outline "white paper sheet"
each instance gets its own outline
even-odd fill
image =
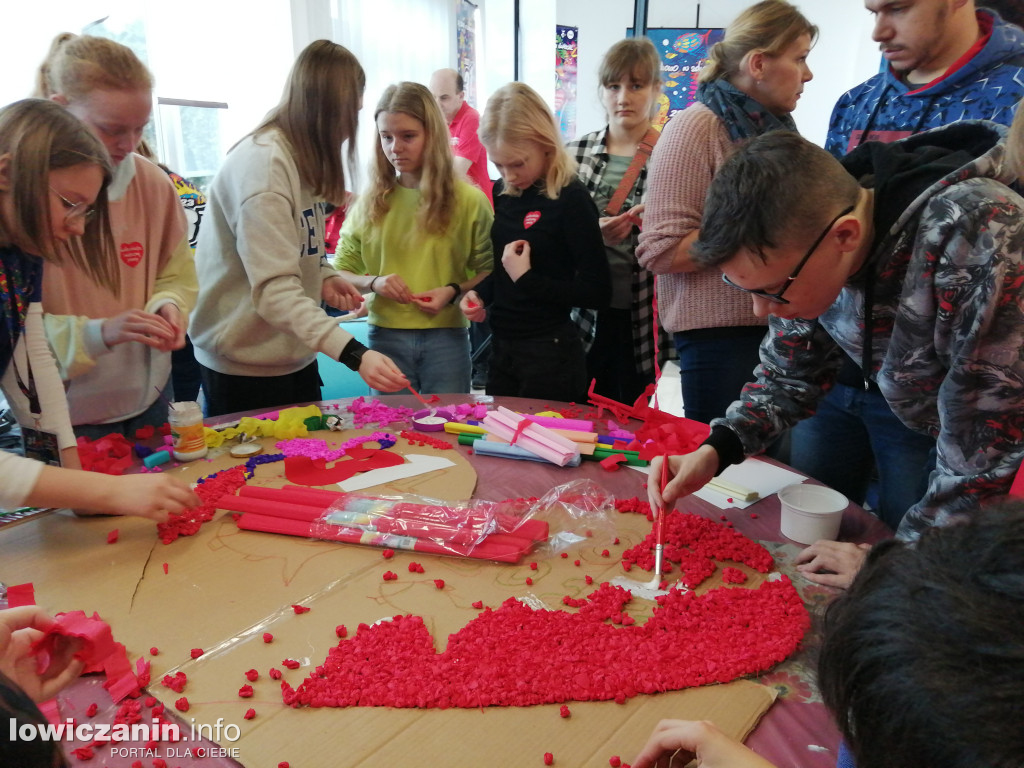
[[[401,465],[373,470],[356,475],[338,484],[342,491],[353,492],[401,479],[412,477],[453,466],[455,462],[440,456],[406,454],[407,463]]]
[[[706,486],[696,491],[694,495],[722,509],[736,508],[744,509],[773,494],[785,486],[805,481],[807,477],[794,471],[774,465],[756,458],[749,458],[740,464],[730,466],[717,477],[758,492],[759,499],[749,502],[745,502],[735,499],[728,501],[732,497]]]

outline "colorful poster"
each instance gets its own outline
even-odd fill
[[[468,0],[461,0],[458,5],[457,16],[457,71],[462,74],[464,82],[465,100],[473,107],[479,109],[476,96],[476,61],[475,38],[475,13],[478,6]]]
[[[647,30],[647,35],[654,43],[662,59],[662,70],[663,92],[659,99],[659,110],[654,123],[659,130],[675,113],[687,107],[695,100],[697,77],[705,62],[710,48],[724,37],[725,30],[720,28],[673,29],[657,28]],[[631,35],[633,30],[628,30],[626,34]]]
[[[565,141],[575,139],[577,108],[578,27],[556,25],[555,92],[555,114]]]

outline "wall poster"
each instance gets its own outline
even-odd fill
[[[475,13],[478,6],[469,0],[460,0],[457,11],[457,71],[461,73],[464,80],[465,100],[469,102],[472,107],[479,109],[476,96],[476,50],[475,46],[476,34]]]
[[[555,115],[558,121],[564,141],[575,139],[577,108],[578,27],[556,25],[555,88]]]
[[[662,59],[662,71],[663,91],[659,99],[659,109],[653,125],[660,130],[673,115],[694,102],[697,86],[697,77],[707,58],[710,47],[724,38],[725,30],[721,28],[653,28],[647,30],[647,35],[654,43]],[[632,36],[631,28],[626,35]]]

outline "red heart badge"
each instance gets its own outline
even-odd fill
[[[134,267],[141,262],[144,254],[144,250],[142,244],[136,241],[129,243],[122,243],[120,249],[120,257],[123,262],[130,267]]]
[[[539,211],[533,211],[526,214],[523,222],[524,228],[528,229],[541,219],[541,215]]]

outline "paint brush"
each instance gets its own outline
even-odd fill
[[[177,410],[173,402],[168,399],[158,387],[154,386],[154,388],[157,392],[161,400],[165,402],[170,410]]]
[[[422,397],[419,393],[415,391],[410,384],[407,388],[419,402],[429,409],[431,408],[430,403]]]
[[[655,512],[654,530],[655,536],[655,556],[654,577],[646,586],[650,589],[657,589],[660,585],[662,578],[664,537],[665,533],[665,521],[666,511],[663,501]],[[661,497],[663,498],[667,483],[669,458],[666,453],[662,465],[660,483]]]
[[[661,587],[663,568],[663,552],[665,533],[665,519],[667,511],[663,503],[654,512],[655,563],[654,570],[654,577],[648,582],[638,582],[623,576],[618,576],[611,580],[611,585],[620,586],[633,594],[653,601],[657,596],[667,594]],[[660,485],[663,498],[668,478],[668,457],[666,453],[662,467]]]

